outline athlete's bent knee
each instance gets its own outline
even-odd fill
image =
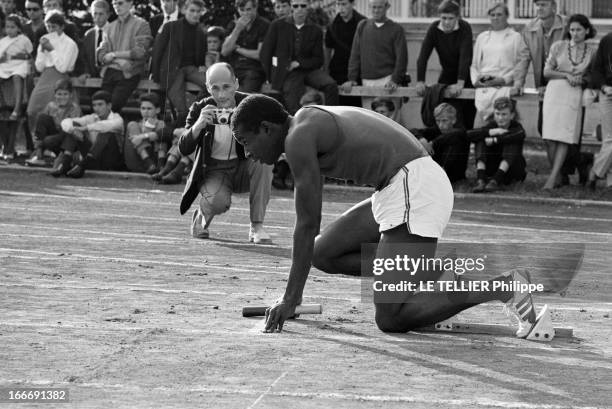
[[[317,236],[314,243],[313,253],[312,260],[312,265],[316,268],[327,273],[330,268],[331,262],[331,257],[329,253],[325,247],[322,239],[321,241],[321,236]]]

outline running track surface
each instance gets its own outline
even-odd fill
[[[276,245],[260,246],[248,243],[248,195],[234,195],[232,210],[214,220],[209,241],[192,239],[189,234],[190,215],[178,215],[181,187],[160,187],[144,181],[89,177],[79,180],[53,179],[39,173],[4,172],[0,179],[0,386],[68,387],[71,403],[63,407],[103,407],[320,408],[557,408],[610,407],[612,376],[612,286],[611,282],[612,208],[603,206],[576,207],[489,199],[485,196],[459,199],[443,241],[525,243],[584,242],[586,250],[582,266],[565,297],[546,295],[535,297],[539,307],[544,301],[552,308],[555,325],[573,327],[575,337],[544,344],[500,336],[432,333],[384,334],[375,328],[372,305],[360,301],[360,280],[311,271],[303,302],[323,304],[323,314],[288,322],[282,334],[262,334],[262,320],[241,318],[242,306],[268,304],[282,294],[288,272],[294,211],[292,197],[286,192],[274,192],[265,224]],[[323,227],[368,193],[351,191],[325,192]],[[500,303],[490,303],[460,314],[463,321],[508,324]]]

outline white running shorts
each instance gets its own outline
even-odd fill
[[[450,218],[454,200],[452,187],[446,173],[431,157],[427,156],[412,161],[403,166],[391,179],[388,185],[381,190],[374,193],[371,199],[374,218],[379,225],[379,231],[383,232],[403,224],[407,225],[410,234],[418,235],[423,237],[440,238]]]

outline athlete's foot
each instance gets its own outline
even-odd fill
[[[523,284],[527,285],[531,283],[530,276],[526,270],[513,270],[503,275],[509,278],[509,284],[516,288],[508,302],[506,303],[505,310],[508,315],[518,320],[518,329],[515,335],[520,338],[526,338],[536,321],[536,313],[534,304],[531,295],[528,291],[521,292],[521,287],[524,287]]]

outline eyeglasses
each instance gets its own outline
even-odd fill
[[[306,4],[293,4],[292,7],[294,9],[302,8],[306,8],[309,6]]]
[[[26,8],[25,10],[28,12],[40,11],[42,9],[40,8]]]

